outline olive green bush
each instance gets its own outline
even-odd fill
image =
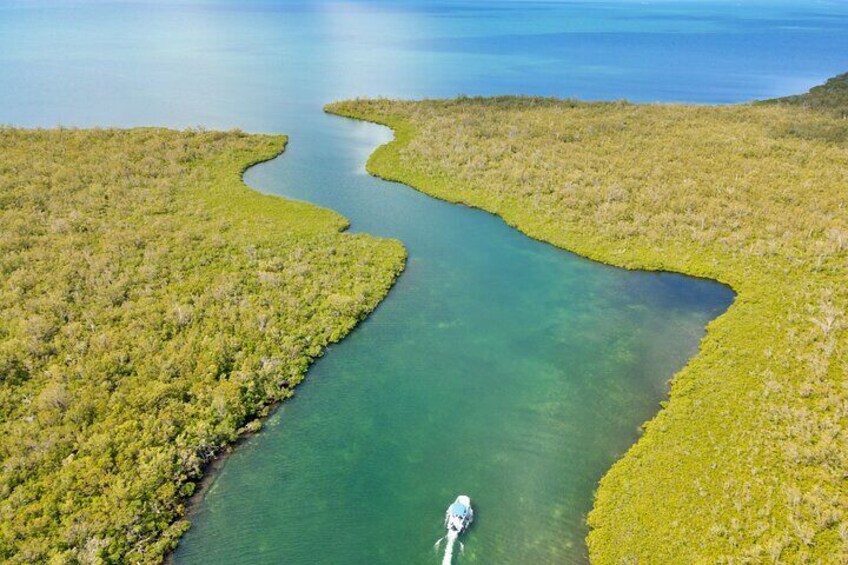
[[[827,80],[825,84],[814,87],[808,93],[758,102],[758,104],[771,105],[791,105],[827,113],[837,118],[848,118],[848,72]]]
[[[201,131],[136,130],[29,130],[0,128],[0,561],[16,563],[159,563],[187,526],[183,508],[208,462],[246,428],[252,430],[271,404],[288,397],[308,366],[327,344],[341,338],[382,299],[402,267],[405,255],[399,242],[341,233],[347,221],[330,211],[253,192],[243,185],[240,173],[251,163],[271,158],[284,150],[285,137]]]
[[[588,522],[590,560],[603,564],[778,563],[848,563],[848,334],[848,129],[841,118],[848,104],[823,100],[821,90],[810,96],[785,103],[723,107],[578,102],[567,100],[511,97],[421,101],[359,100],[329,104],[328,112],[385,124],[395,129],[395,141],[374,152],[367,167],[375,175],[409,184],[437,197],[489,210],[530,236],[607,263],[633,269],[667,270],[715,279],[731,286],[739,294],[729,310],[710,324],[698,354],[672,381],[669,402],[644,428],[644,435],[602,478]]]

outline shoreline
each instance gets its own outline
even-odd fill
[[[371,123],[390,128],[394,135],[393,139],[377,147],[370,155],[366,164],[366,171],[373,176],[387,182],[397,183],[408,187],[439,200],[471,209],[483,211],[502,220],[505,224],[531,239],[584,259],[606,266],[628,270],[672,274],[721,285],[733,293],[732,300],[726,309],[708,323],[694,355],[686,360],[685,364],[668,379],[664,399],[657,406],[657,410],[651,418],[640,424],[638,433],[629,448],[615,460],[599,479],[597,485],[642,441],[649,426],[664,412],[672,397],[673,386],[679,375],[687,370],[702,355],[705,343],[710,337],[710,328],[732,315],[741,293],[729,282],[702,272],[694,274],[674,269],[662,264],[640,264],[636,262],[617,262],[599,252],[595,253],[582,249],[560,245],[532,232],[513,219],[505,217],[498,212],[470,202],[462,198],[453,199],[445,195],[429,191],[410,181],[402,178],[402,174],[394,176],[379,168],[378,160],[385,155],[392,153],[396,154],[406,146],[415,134],[411,126],[402,122],[396,123],[359,117],[354,114],[337,112],[330,107],[336,102],[325,105],[324,109],[326,113],[346,119]],[[594,501],[589,514],[595,510]]]
[[[644,434],[601,476],[588,520],[590,530],[587,541],[593,562],[616,562],[628,555],[676,560],[698,556],[713,560],[737,555],[738,549],[726,547],[720,536],[706,536],[698,548],[687,545],[692,528],[684,517],[696,515],[692,481],[713,486],[717,480],[705,478],[720,460],[723,480],[743,481],[750,466],[764,474],[757,495],[762,504],[779,505],[771,515],[766,539],[781,539],[799,515],[771,499],[770,490],[797,484],[812,488],[810,475],[798,466],[791,477],[780,478],[785,449],[798,449],[787,421],[778,425],[763,419],[781,414],[777,400],[757,403],[756,389],[765,386],[787,391],[803,384],[804,372],[798,367],[776,382],[769,376],[780,370],[773,349],[784,346],[788,364],[816,339],[801,325],[804,340],[791,342],[781,328],[791,295],[811,293],[818,284],[829,297],[827,274],[806,279],[803,267],[794,275],[798,280],[775,286],[774,281],[785,278],[796,256],[764,262],[759,256],[673,237],[658,244],[637,235],[616,240],[610,230],[578,217],[545,215],[522,207],[518,196],[500,191],[492,195],[477,177],[462,177],[464,161],[439,163],[438,159],[451,159],[439,147],[439,133],[456,134],[466,152],[476,150],[474,133],[460,135],[452,128],[456,120],[505,113],[532,108],[545,117],[545,108],[522,96],[499,99],[456,99],[403,102],[381,99],[363,99],[326,104],[325,113],[391,127],[396,137],[370,154],[366,170],[375,177],[403,184],[437,199],[487,211],[527,236],[605,265],[632,270],[667,272],[713,281],[732,289],[735,298],[727,310],[709,322],[696,354],[671,378],[669,392],[653,417],[643,423]],[[692,116],[703,123],[735,123],[737,127],[796,148],[791,125],[758,131],[755,124],[777,117],[779,125],[797,120],[802,127],[798,136],[811,135],[813,142],[828,144],[835,133],[822,126],[828,121],[827,115],[771,105],[767,101],[729,106],[629,105],[632,115]],[[614,103],[577,103],[559,101],[584,120],[620,110]],[[720,515],[735,515],[728,490],[716,492]],[[785,549],[782,555],[809,555],[799,542],[773,541]],[[727,448],[750,455],[755,464],[742,457],[714,459],[713,450]],[[654,500],[648,483],[658,484],[675,502]],[[652,522],[648,532],[623,527],[623,521],[632,524]],[[717,423],[731,416],[739,421],[732,428]],[[759,191],[740,204],[757,206]],[[793,218],[779,209],[772,218],[787,221]],[[745,226],[750,230],[764,220],[754,217]],[[428,124],[427,137],[418,137],[423,123]],[[664,510],[656,518],[646,505]],[[845,75],[827,82],[837,87]],[[723,229],[724,216],[717,216],[716,225]],[[687,471],[673,472],[681,464],[689,466]],[[710,442],[691,440],[697,433]],[[568,115],[554,112],[547,119]],[[643,125],[631,130],[647,133]],[[694,530],[706,535],[709,527]],[[406,152],[414,138],[419,143]],[[743,116],[751,120],[736,123]],[[817,529],[825,537],[829,531]],[[786,167],[785,159],[776,165]]]
[[[188,524],[176,539],[176,543],[165,553],[163,563],[170,565],[175,563],[174,555],[182,538],[191,527],[191,517],[198,511],[210,489],[214,486],[222,470],[235,450],[256,435],[262,432],[268,419],[273,416],[280,407],[294,396],[298,387],[305,383],[312,365],[325,355],[329,347],[340,342],[361,327],[370,317],[388,298],[397,281],[405,270],[407,255],[404,247],[402,261],[385,291],[376,301],[374,307],[362,313],[360,317],[348,331],[326,344],[318,355],[309,359],[308,366],[304,369],[299,382],[287,389],[287,396],[264,405],[251,420],[241,427],[235,440],[221,445],[219,449],[204,466],[198,479],[194,481],[195,487],[194,492],[183,500],[183,513],[174,523],[184,521]],[[248,184],[244,178],[246,172],[252,168],[274,160],[283,154],[288,141],[288,137],[278,153],[246,164],[238,172],[239,181],[245,189],[257,194],[292,202],[297,202],[315,209],[327,211],[343,219],[345,223],[339,228],[338,233],[345,236],[351,224],[344,216],[335,211],[310,202],[296,200],[280,195],[264,192]],[[389,238],[366,235],[377,240],[391,240]]]

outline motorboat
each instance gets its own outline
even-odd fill
[[[456,499],[448,508],[446,512],[445,525],[449,534],[453,533],[455,536],[463,532],[469,527],[473,520],[473,511],[469,497],[465,495],[459,495]]]

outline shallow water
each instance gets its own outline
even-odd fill
[[[259,190],[310,201],[338,210],[351,220],[353,230],[401,239],[409,251],[408,268],[386,301],[363,325],[314,365],[297,395],[229,458],[192,519],[194,524],[175,554],[176,563],[439,563],[431,544],[442,535],[442,510],[460,491],[473,496],[478,517],[457,563],[556,563],[585,561],[585,518],[597,480],[637,437],[638,426],[656,412],[668,379],[695,352],[706,324],[728,306],[733,294],[721,285],[670,274],[628,272],[590,262],[523,236],[489,214],[440,202],[405,187],[366,176],[363,164],[374,147],[392,138],[387,129],[322,114],[326,101],[360,95],[415,97],[507,93],[725,103],[800,91],[844,69],[848,47],[848,8],[837,2],[491,2],[218,2],[203,0],[176,4],[4,2],[0,7],[0,122],[22,125],[198,125],[287,133],[292,141],[283,157],[247,171],[246,181]]]

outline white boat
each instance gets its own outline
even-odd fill
[[[449,536],[452,534],[456,536],[466,530],[470,525],[473,520],[473,511],[469,497],[465,495],[459,495],[456,499],[447,509],[445,520],[445,527],[447,528]]]

